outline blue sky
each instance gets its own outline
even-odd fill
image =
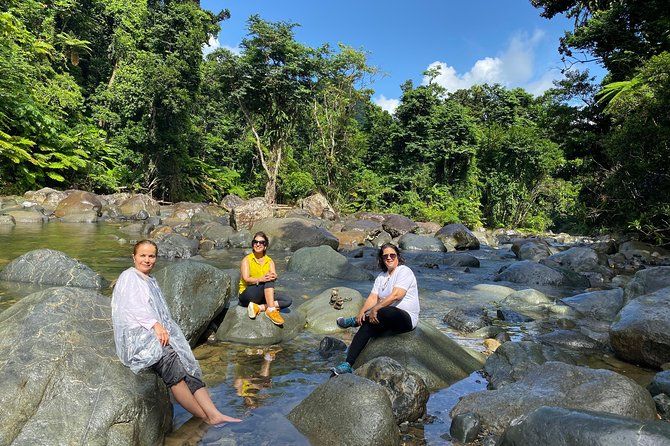
[[[235,0],[229,1],[201,0],[201,7],[217,12],[225,8],[229,9],[232,18],[221,23],[221,33],[210,41],[210,49],[220,46],[235,50],[247,33],[246,22],[250,15],[258,14],[265,20],[291,22],[301,24],[295,30],[296,40],[313,47],[326,43],[342,43],[368,52],[370,64],[378,68],[382,74],[375,77],[371,86],[374,91],[373,100],[387,110],[393,110],[401,93],[400,85],[409,78],[417,85],[424,82],[422,74],[428,67],[437,66],[442,74],[436,81],[451,91],[478,83],[497,82],[510,87],[522,87],[537,95],[551,86],[553,80],[559,78],[563,65],[557,47],[564,30],[571,29],[570,21],[560,16],[550,20],[540,17],[540,11],[532,7],[529,0],[470,0],[465,2],[452,0],[411,2],[390,0],[386,1],[342,0],[336,2],[261,0]],[[603,74],[597,66],[590,66],[593,74]]]

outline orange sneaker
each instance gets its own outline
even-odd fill
[[[251,319],[255,319],[261,311],[260,306],[257,304],[252,302],[248,305],[247,309],[248,317]]]
[[[284,320],[277,309],[276,308],[272,308],[265,311],[265,315],[276,325],[282,325],[284,324]]]

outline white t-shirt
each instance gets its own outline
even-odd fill
[[[399,265],[390,275],[386,272],[379,274],[376,279],[371,293],[376,294],[382,300],[389,296],[395,287],[400,288],[406,291],[406,296],[390,305],[408,312],[411,318],[413,329],[418,324],[418,320],[420,309],[417,282],[415,277],[411,269],[404,265]]]

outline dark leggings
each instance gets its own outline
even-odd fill
[[[251,301],[257,304],[266,304],[265,295],[265,288],[274,288],[274,281],[270,282],[264,282],[257,285],[248,285],[246,289],[239,296],[239,305],[244,307],[248,306]],[[278,296],[275,294],[275,300],[279,308],[288,308],[292,303],[292,299],[284,296]]]
[[[353,365],[359,355],[370,339],[370,338],[398,334],[413,330],[411,318],[408,312],[391,306],[387,306],[380,309],[377,313],[377,318],[380,323],[374,324],[369,322],[366,318],[353,339],[349,347],[346,360],[349,364]]]

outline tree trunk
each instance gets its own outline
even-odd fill
[[[276,177],[272,178],[268,178],[268,181],[266,182],[266,186],[264,198],[268,204],[275,204],[276,198]]]

